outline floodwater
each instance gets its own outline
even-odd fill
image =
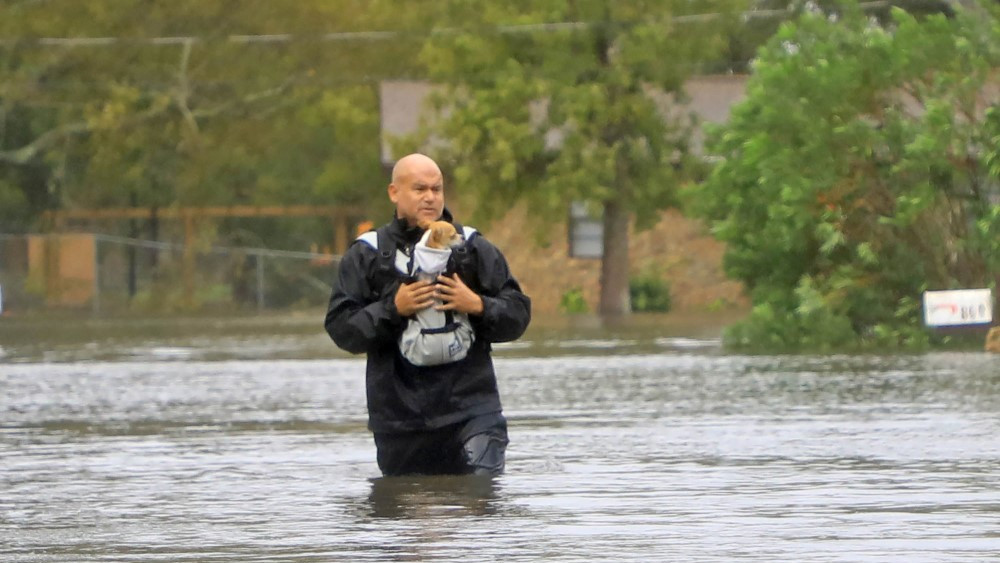
[[[447,561],[809,561],[876,562],[997,561],[1000,553],[1000,356],[971,352],[881,356],[753,356],[725,354],[711,329],[669,321],[603,329],[583,323],[531,331],[520,343],[497,347],[497,368],[511,435],[506,475],[493,479],[465,477],[380,478],[365,421],[362,360],[334,350],[314,319],[168,322],[34,321],[0,318],[0,562]]]

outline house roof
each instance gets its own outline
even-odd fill
[[[419,126],[421,118],[429,111],[425,104],[428,95],[432,92],[434,87],[431,83],[416,81],[383,81],[380,85],[381,149],[381,160],[387,166],[395,162],[396,156],[392,151],[390,138],[414,133]],[[744,98],[747,75],[708,75],[695,77],[686,82],[684,88],[687,98],[682,104],[674,104],[670,95],[657,96],[661,111],[683,113],[692,112],[700,122],[722,123],[728,118],[730,107]],[[703,133],[700,128],[695,131],[693,142],[694,150],[700,151],[703,140]]]

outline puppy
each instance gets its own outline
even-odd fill
[[[454,226],[446,221],[422,221],[417,225],[424,229],[430,231],[426,241],[426,247],[442,250],[449,249],[462,243],[462,238],[457,232]]]
[[[422,221],[417,225],[425,230],[420,240],[413,249],[413,257],[410,269],[410,275],[429,281],[435,280],[437,276],[446,270],[453,247],[462,244],[462,238],[453,225],[445,221]]]
[[[437,309],[445,301],[436,291],[432,298],[434,306],[419,310],[406,324],[399,338],[399,349],[406,360],[418,366],[436,365],[464,359],[475,339],[475,334],[467,314],[449,310],[445,311]],[[455,246],[463,245],[463,236],[458,233],[453,225],[445,221],[421,221],[418,226],[424,230],[419,242],[414,245],[408,267],[409,279],[435,283],[439,276],[446,272]]]

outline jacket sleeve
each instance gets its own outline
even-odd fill
[[[476,323],[478,334],[490,342],[503,342],[512,341],[523,335],[530,321],[531,315],[531,305],[530,298],[522,292],[521,287],[510,271],[507,261],[500,251],[491,243],[481,236],[477,236],[473,239],[477,255],[477,269],[484,309],[483,313]]]
[[[332,292],[324,324],[327,332],[338,347],[355,354],[366,352],[380,342],[392,341],[402,323],[394,304],[395,291],[387,291],[385,295],[378,297],[376,292],[370,285],[368,273],[375,268],[376,252],[362,243],[355,243],[349,248],[340,261],[336,283]]]

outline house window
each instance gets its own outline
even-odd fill
[[[583,202],[573,202],[570,207],[569,222],[569,253],[572,258],[601,258],[603,254],[603,232],[602,213],[598,211],[593,211],[592,207]]]

